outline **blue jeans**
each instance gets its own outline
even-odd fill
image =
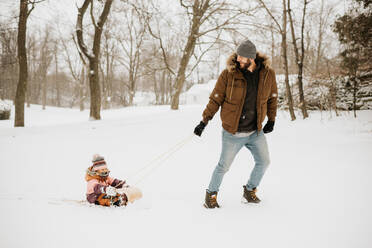
[[[246,185],[247,189],[251,190],[257,187],[259,184],[270,162],[268,147],[264,133],[261,130],[260,132],[256,131],[247,137],[237,137],[233,135],[225,130],[222,130],[222,150],[219,162],[214,171],[208,188],[208,192],[218,192],[224,175],[229,169],[236,155],[240,150],[244,146],[249,149],[253,156],[255,163],[255,165],[250,175],[250,177]]]

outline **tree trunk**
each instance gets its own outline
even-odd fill
[[[163,105],[165,104],[166,92],[166,71],[164,70],[162,71],[161,86],[160,90],[161,98],[161,104]]]
[[[274,31],[273,26],[270,27],[271,33],[271,59],[274,60],[274,58],[275,52],[274,54],[275,46],[275,42]]]
[[[356,110],[357,95],[358,87],[358,82],[357,82],[358,80],[356,76],[355,74],[354,78],[353,91],[353,110],[355,119],[357,117],[356,112],[357,108]]]
[[[298,48],[297,46],[293,20],[292,17],[290,5],[290,0],[288,0],[288,14],[290,22],[291,31],[292,37],[292,41],[295,55],[296,63],[298,70],[298,78],[297,82],[299,93],[300,108],[302,112],[303,118],[304,119],[308,117],[308,115],[306,105],[303,88],[303,70],[304,52],[305,54],[304,47],[304,30],[305,16],[306,10],[307,0],[304,0],[303,15],[302,19],[301,36],[301,57],[299,54]]]
[[[30,71],[32,76],[28,78],[28,85],[29,90],[27,90],[26,94],[26,98],[27,106],[29,109],[32,99],[32,82],[34,77],[35,79],[35,67],[36,69],[35,63],[36,51],[35,53],[36,48],[35,47],[35,43],[31,41],[27,51],[28,62],[29,72],[30,74]]]
[[[42,80],[42,109],[44,110],[46,109],[47,93],[47,81],[46,76],[43,75]]]
[[[100,76],[101,81],[100,88],[102,85],[102,96],[103,94],[102,101],[102,105],[103,109],[107,109],[108,108],[107,97],[107,73],[105,77],[105,74],[104,74],[102,66],[100,65],[99,69],[101,77]]]
[[[185,80],[185,76],[186,68],[188,64],[192,54],[195,47],[196,38],[195,37],[198,32],[199,28],[199,27],[195,21],[197,20],[193,21],[193,26],[186,45],[184,51],[181,61],[179,69],[177,74],[176,81],[175,85],[176,85],[174,94],[172,96],[171,110],[177,110],[179,107],[179,97],[181,93]]]
[[[307,106],[305,99],[303,87],[303,69],[305,53],[304,40],[304,31],[306,14],[306,10],[308,2],[308,0],[304,0],[303,15],[302,19],[301,34],[301,53],[300,62],[298,66],[299,68],[298,79],[298,83],[300,99],[300,105],[304,119],[308,117]]]
[[[185,80],[185,73],[190,59],[194,51],[195,46],[196,42],[197,36],[201,35],[199,32],[202,17],[203,17],[210,6],[209,0],[207,0],[204,2],[200,2],[195,0],[192,7],[193,11],[192,15],[192,23],[190,28],[190,32],[188,38],[185,48],[183,49],[183,53],[177,74],[176,78],[175,87],[175,91],[172,96],[171,109],[176,111],[179,107],[179,97],[183,88]]]
[[[114,58],[114,54],[110,53],[108,41],[109,36],[106,36],[106,45],[105,43],[106,51],[106,69],[105,88],[106,86],[105,93],[105,98],[106,108],[111,108],[112,92],[112,76],[113,72],[112,69]]]
[[[323,36],[323,20],[324,4],[324,0],[321,0],[321,10],[319,14],[319,20],[318,37],[317,54],[315,68],[315,72],[314,72],[317,77],[318,74],[319,66],[320,62],[321,52],[322,46],[321,48]]]
[[[89,78],[90,94],[91,92],[90,99],[90,118],[96,120],[100,120],[101,118],[100,114],[101,104],[101,92],[99,83],[98,66],[98,61],[95,59],[91,60],[89,60]]]
[[[338,112],[337,107],[336,101],[337,89],[335,85],[331,76],[330,70],[329,67],[329,60],[326,60],[328,76],[331,83],[329,93],[330,91],[331,102],[336,114],[336,116],[339,116]]]
[[[58,55],[57,57],[58,51],[58,46],[56,42],[55,47],[55,76],[56,92],[56,103],[57,107],[59,107],[61,106],[60,95],[60,85],[58,79]]]
[[[28,78],[27,64],[26,41],[26,32],[28,13],[28,0],[20,0],[20,9],[18,29],[18,36],[17,40],[18,46],[19,73],[19,79],[16,92],[15,103],[15,118],[14,127],[24,127],[24,113],[25,97],[27,89],[27,76]]]
[[[84,94],[85,82],[86,74],[85,67],[87,66],[83,65],[82,68],[81,72],[81,76],[79,84],[79,103],[80,111],[84,111],[84,104],[85,98]]]
[[[158,86],[158,83],[156,79],[156,71],[155,69],[152,73],[152,78],[154,85],[153,83],[154,87],[155,101],[156,106],[157,105],[161,104],[160,103],[159,98],[160,100],[160,91],[159,93],[160,86]]]
[[[129,95],[129,104],[130,106],[133,105],[134,97],[134,92],[135,92],[134,88],[135,86],[134,77],[133,73],[134,73],[132,69],[130,69],[129,72],[129,88],[128,86],[129,92],[128,91]]]
[[[99,83],[99,70],[98,66],[100,61],[100,50],[101,36],[104,24],[110,11],[113,0],[106,0],[103,10],[101,14],[97,23],[93,23],[95,27],[94,37],[93,44],[93,54],[90,54],[84,42],[83,35],[83,27],[82,23],[85,12],[89,5],[95,2],[92,0],[85,0],[81,8],[78,8],[77,26],[76,31],[78,42],[79,47],[83,54],[88,58],[89,62],[89,81],[91,97],[90,106],[90,118],[94,120],[100,120],[101,118],[100,114],[101,104],[101,91]],[[94,22],[93,12],[91,16],[93,22]]]
[[[293,107],[293,100],[290,87],[288,73],[289,75],[288,68],[287,48],[286,34],[287,30],[286,31],[287,21],[287,15],[286,4],[285,0],[283,0],[283,19],[282,38],[282,54],[284,62],[285,80],[287,101],[291,118],[292,121],[296,119],[296,118]]]

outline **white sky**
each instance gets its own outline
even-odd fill
[[[44,24],[51,21],[55,21],[56,17],[60,16],[59,17],[61,25],[70,25],[74,26],[76,21],[77,11],[76,4],[81,5],[82,0],[45,0],[47,1],[37,4],[31,15],[29,22],[30,26]],[[0,0],[0,20],[10,17],[14,16],[18,13],[19,5],[19,0]],[[349,0],[330,0],[326,3],[337,3],[336,13],[343,13],[345,9]],[[173,10],[179,5],[179,1],[174,1],[174,5],[168,5],[169,1],[161,1],[157,1],[162,5],[168,8],[173,8]],[[300,3],[298,0],[291,4],[295,5]],[[113,3],[118,3],[121,1],[117,0]]]
[[[31,32],[35,30],[40,30],[44,29],[45,25],[49,23],[52,26],[51,31],[53,36],[60,37],[59,32],[66,34],[71,33],[75,26],[77,14],[77,6],[82,4],[83,0],[47,0],[44,2],[37,4],[30,16],[28,23],[28,32]],[[0,21],[9,20],[9,17],[17,17],[19,10],[19,0],[0,0]],[[164,0],[160,0],[156,2],[165,9],[169,9],[164,13],[169,14],[175,13],[178,10],[182,9],[179,5],[179,1],[174,0],[170,1]],[[349,0],[330,0],[326,3],[333,3],[337,4],[336,11],[337,14],[342,14],[347,7]],[[298,6],[300,9],[303,1],[297,0],[292,2],[292,6],[294,9]],[[315,9],[320,0],[312,0],[310,7]],[[258,38],[257,43],[259,50],[265,50],[264,45],[260,43],[261,38]],[[225,64],[225,58],[222,54],[220,65],[223,68]],[[112,9],[115,9],[115,5],[120,5],[120,0],[115,0]],[[15,29],[17,26],[17,18],[13,18],[11,22],[14,24]],[[266,1],[268,5],[273,3]],[[333,54],[338,52],[337,50],[332,52]],[[335,14],[333,18],[337,17]],[[279,2],[275,3],[279,5]],[[58,28],[56,27],[58,22]],[[168,3],[172,2],[172,4]]]

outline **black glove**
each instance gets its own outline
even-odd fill
[[[273,121],[267,121],[267,122],[264,127],[263,130],[264,133],[269,133],[273,131],[274,126],[275,122]]]
[[[202,120],[195,128],[194,130],[194,134],[200,136],[201,136],[202,133],[206,125]]]

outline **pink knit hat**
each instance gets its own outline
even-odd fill
[[[93,161],[92,170],[95,171],[96,171],[100,169],[104,169],[104,168],[108,169],[108,168],[104,159],[104,157],[98,154],[94,154],[93,156],[92,163]]]

